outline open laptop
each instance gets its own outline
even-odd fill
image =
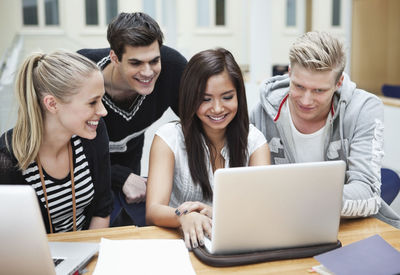
[[[32,187],[23,185],[0,185],[0,264],[1,274],[38,274],[42,275],[51,274],[72,274],[82,269],[98,250],[98,243],[86,243],[48,242],[43,222],[36,195]]]
[[[343,189],[346,165],[343,161],[305,163],[219,169],[215,172],[214,183],[212,233],[211,241],[206,238],[205,243],[207,251],[212,254],[226,254],[293,247],[297,247],[321,244],[336,243],[339,229]]]

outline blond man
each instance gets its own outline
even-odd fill
[[[380,173],[383,155],[383,106],[381,100],[373,94],[357,88],[355,84],[344,71],[346,60],[343,44],[336,38],[325,32],[310,32],[303,35],[296,40],[290,49],[289,55],[290,63],[288,75],[274,77],[263,82],[260,89],[260,101],[252,111],[251,116],[251,122],[264,133],[268,141],[271,152],[271,162],[275,164],[305,162],[344,160],[347,165],[346,178],[343,195],[342,217],[365,217],[373,215],[395,226],[400,228],[400,217],[380,198],[381,188],[381,178]]]

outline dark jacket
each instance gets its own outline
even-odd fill
[[[160,118],[169,107],[178,115],[178,99],[180,79],[187,62],[185,58],[177,51],[166,46],[160,48],[162,70],[155,84],[153,92],[145,97],[138,108],[134,107],[130,110],[126,110],[118,107],[106,93],[103,99],[104,106],[107,110],[108,114],[104,119],[106,123],[110,142],[110,153],[112,176],[112,188],[120,191],[128,176],[132,173],[140,175],[140,165],[144,141],[144,134],[147,128]],[[101,49],[82,49],[77,52],[97,63],[101,70],[110,64],[109,56],[110,48],[105,48]]]

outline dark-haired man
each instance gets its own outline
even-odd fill
[[[187,62],[185,58],[175,50],[163,45],[163,35],[156,21],[144,13],[137,12],[135,13],[121,13],[108,25],[107,37],[111,48],[95,49],[83,49],[78,52],[96,62],[103,72],[106,93],[102,100],[109,114],[105,117],[110,143],[110,155],[112,168],[112,186],[114,194],[114,210],[111,216],[111,225],[117,226],[130,224],[145,225],[145,209],[146,179],[139,176],[145,130],[160,118],[169,106],[178,115],[178,94],[181,75]]]

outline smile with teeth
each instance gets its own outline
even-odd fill
[[[136,78],[137,81],[143,84],[149,84],[152,80],[154,78],[146,79],[140,79]]]
[[[99,122],[100,121],[87,121],[87,124],[90,126],[97,126]]]
[[[216,121],[220,121],[224,119],[227,115],[228,114],[223,114],[225,115],[215,116],[208,115],[210,116],[208,116],[211,120]]]

